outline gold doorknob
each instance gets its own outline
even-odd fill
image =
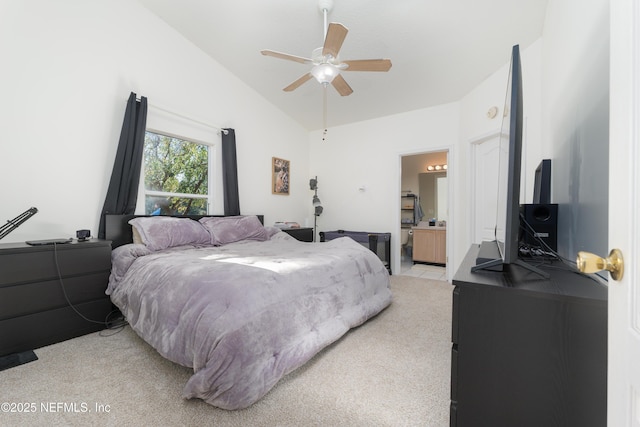
[[[607,258],[603,258],[588,252],[578,252],[577,259],[576,261],[578,270],[584,273],[593,273],[604,270],[609,271],[613,280],[618,281],[622,279],[624,271],[624,262],[622,252],[618,249],[612,249]]]

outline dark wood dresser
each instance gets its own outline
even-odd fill
[[[585,276],[569,270],[558,262],[543,268],[551,277],[547,280],[518,266],[508,265],[503,272],[479,271],[473,273],[469,270],[475,263],[478,246],[473,245],[453,279],[454,287],[452,329],[451,408],[451,426],[490,427],[606,426],[607,417],[607,287]]]
[[[24,243],[14,243],[0,244],[0,356],[34,349],[103,329],[105,320],[113,308],[109,297],[105,294],[111,267],[111,241],[91,240],[85,242],[40,246],[31,246]],[[84,319],[69,305],[67,298],[80,313],[93,322]]]
[[[292,228],[282,229],[282,231],[290,235],[296,239],[300,241],[307,242],[313,242],[313,228],[303,227],[299,228]]]

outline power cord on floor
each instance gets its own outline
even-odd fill
[[[103,321],[91,319],[82,314],[74,305],[68,296],[65,286],[58,260],[58,254],[57,243],[53,242],[54,250],[54,261],[58,278],[65,300],[75,313],[87,322],[103,325],[105,329],[112,332],[103,334],[103,331],[99,332],[101,336],[111,336],[121,331],[128,323],[126,319],[119,310],[116,309],[109,312]],[[110,318],[117,315],[118,316],[112,319]]]

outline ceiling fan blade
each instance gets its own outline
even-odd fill
[[[391,68],[392,64],[389,59],[367,59],[363,60],[348,60],[341,62],[349,66],[343,71],[377,71],[386,72]]]
[[[270,50],[261,50],[262,55],[293,61],[305,64],[308,63],[312,63],[311,59],[293,55],[288,54]]]
[[[353,89],[349,86],[343,77],[339,74],[333,79],[332,84],[341,96],[347,96],[353,93]]]
[[[330,55],[337,58],[339,52],[349,30],[340,23],[330,23],[328,27],[323,48],[322,55]]]
[[[294,90],[313,77],[311,73],[307,73],[283,89],[284,91],[289,92]]]

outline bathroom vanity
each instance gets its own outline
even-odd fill
[[[438,264],[446,264],[446,226],[429,226],[427,222],[421,222],[416,226],[412,227],[413,235],[413,262],[420,262]]]

